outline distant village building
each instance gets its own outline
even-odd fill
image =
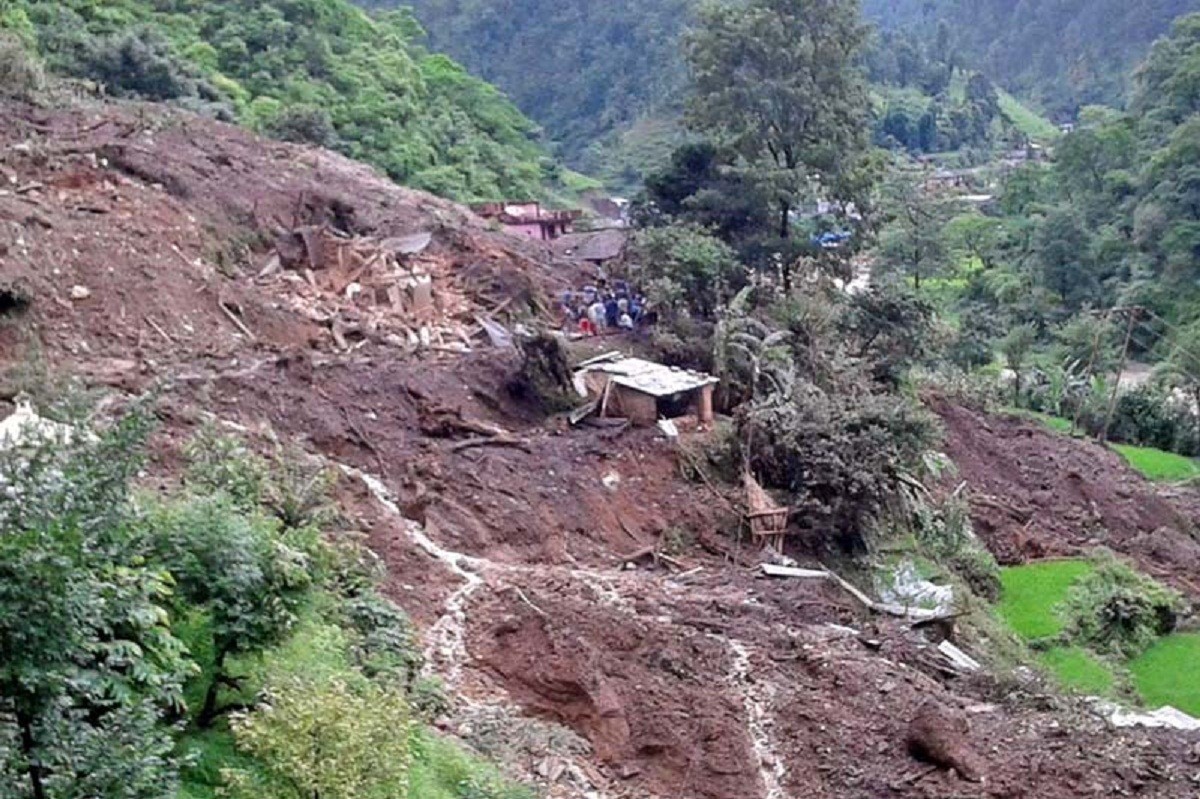
[[[471,206],[471,210],[481,217],[498,222],[507,233],[536,240],[551,241],[571,232],[575,221],[581,217],[582,212],[578,210],[567,210],[557,211],[543,209],[539,202],[505,202],[478,204]]]
[[[555,253],[560,256],[590,263],[600,268],[623,259],[629,240],[629,232],[624,229],[609,229],[591,232],[567,234],[557,239],[552,246]]]
[[[598,415],[623,417],[640,426],[652,426],[660,419],[673,419],[693,414],[702,425],[713,421],[713,392],[720,379],[707,374],[675,368],[613,352],[583,363],[575,373],[576,389],[596,402]]]

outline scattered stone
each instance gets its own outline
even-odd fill
[[[953,769],[961,778],[973,782],[982,782],[984,773],[983,761],[969,744],[970,728],[965,716],[946,707],[931,699],[923,705],[909,727],[908,744],[910,752],[916,757],[935,765]]]
[[[80,301],[90,298],[92,293],[90,289],[85,286],[77,284],[71,288],[70,293],[71,300]]]

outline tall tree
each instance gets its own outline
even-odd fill
[[[752,0],[746,3],[711,3],[700,10],[700,22],[685,44],[693,81],[689,118],[691,125],[735,149],[752,178],[766,189],[777,213],[778,233],[786,246],[791,235],[793,212],[807,201],[828,200],[845,215],[854,203],[863,206],[868,145],[868,97],[864,76],[858,65],[866,35],[857,0]],[[785,266],[784,281],[790,283],[790,269]]]

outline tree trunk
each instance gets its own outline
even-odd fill
[[[214,661],[212,677],[205,694],[204,702],[197,720],[198,726],[203,729],[209,728],[217,717],[217,705],[219,688],[223,681],[223,670],[227,653],[224,647],[220,647],[217,652]]]
[[[780,226],[779,233],[781,238],[786,242],[790,237],[790,212],[791,208],[789,200],[782,200],[780,207]],[[790,295],[792,290],[792,265],[790,254],[785,246],[785,257],[782,267],[783,286],[785,295]]]
[[[32,799],[45,799],[46,795],[43,780],[43,770],[36,753],[36,743],[33,731],[33,720],[25,713],[19,710],[16,714],[20,731],[22,752],[28,765],[27,772],[29,777]]]

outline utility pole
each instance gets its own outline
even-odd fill
[[[1085,370],[1085,379],[1090,386],[1104,328],[1109,318],[1109,312],[1104,312],[1097,327],[1087,366]],[[1077,406],[1072,421],[1070,435],[1074,437],[1078,429],[1079,421],[1084,409],[1084,402],[1080,401]]]
[[[1143,310],[1140,306],[1114,309],[1112,311],[1126,314],[1128,318],[1126,337],[1123,344],[1120,365],[1114,382],[1103,428],[1099,437],[1101,444],[1106,442],[1118,399],[1121,378],[1128,361],[1129,347],[1131,342],[1134,327]]]

